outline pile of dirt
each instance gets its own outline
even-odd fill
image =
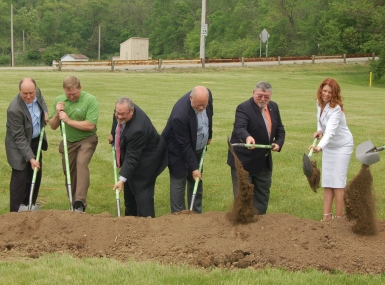
[[[329,271],[338,270],[350,273],[381,273],[385,271],[385,222],[376,220],[377,234],[372,236],[357,235],[352,232],[353,223],[344,218],[323,222],[304,219],[284,214],[269,214],[260,216],[257,222],[235,225],[228,217],[228,213],[218,212],[209,212],[202,214],[196,214],[189,211],[152,218],[123,217],[117,218],[105,213],[97,215],[55,210],[42,210],[34,212],[9,213],[0,216],[0,259],[4,261],[27,258],[36,258],[45,253],[68,253],[75,257],[101,257],[112,258],[123,262],[133,259],[137,261],[156,261],[168,264],[180,264],[184,263],[200,267],[242,268],[251,267],[256,269],[268,267],[277,268],[285,268],[289,270],[301,270],[309,267]]]

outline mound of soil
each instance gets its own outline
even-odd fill
[[[357,235],[352,232],[353,223],[344,218],[323,222],[304,219],[284,214],[269,214],[260,216],[257,221],[246,224],[234,224],[228,213],[214,212],[198,214],[188,211],[156,218],[114,217],[107,213],[97,215],[55,210],[41,210],[34,212],[9,213],[0,216],[0,259],[4,261],[27,258],[37,258],[44,253],[67,253],[77,257],[103,257],[112,258],[123,262],[133,259],[137,261],[156,261],[169,264],[180,264],[184,263],[205,268],[218,267],[231,269],[251,267],[256,269],[265,267],[284,268],[291,270],[301,270],[309,267],[327,271],[338,270],[350,273],[381,273],[385,271],[385,222],[376,220],[377,234],[372,236]]]

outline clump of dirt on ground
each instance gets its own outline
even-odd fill
[[[308,176],[307,179],[312,190],[316,193],[318,188],[320,187],[320,175],[321,177],[320,170],[317,168],[316,161],[311,161],[312,170],[312,174],[309,178]]]
[[[375,218],[375,199],[372,192],[373,188],[372,185],[373,179],[368,165],[363,164],[357,175],[346,185],[344,198],[346,215],[348,220],[355,220],[356,224],[352,228],[353,232],[362,235],[373,235],[377,233]]]
[[[231,146],[230,145],[230,149],[234,157],[237,174],[238,180],[237,194],[234,200],[233,209],[230,215],[230,219],[235,223],[248,223],[253,222],[258,220],[258,210],[254,207],[253,203],[254,191],[254,185],[249,182],[248,177],[248,172],[243,168],[242,164],[236,155]]]

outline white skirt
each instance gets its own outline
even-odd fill
[[[331,188],[345,188],[349,164],[354,145],[349,146],[345,146],[336,148],[325,147],[322,151],[322,187]]]

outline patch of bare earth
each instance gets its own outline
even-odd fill
[[[377,234],[369,236],[359,235],[352,232],[353,223],[344,218],[323,222],[304,219],[285,214],[270,214],[259,216],[258,221],[235,225],[225,212],[210,212],[198,214],[187,211],[177,214],[171,214],[156,218],[121,217],[117,218],[105,213],[97,215],[55,210],[41,210],[34,212],[9,213],[0,216],[0,259],[4,261],[27,258],[37,258],[44,253],[65,253],[78,257],[103,257],[112,258],[123,262],[133,259],[137,261],[156,261],[167,264],[180,264],[184,263],[200,267],[242,268],[251,267],[256,269],[265,267],[284,268],[291,270],[301,270],[309,267],[327,271],[338,270],[350,273],[380,273],[385,271],[385,221],[376,220]]]

